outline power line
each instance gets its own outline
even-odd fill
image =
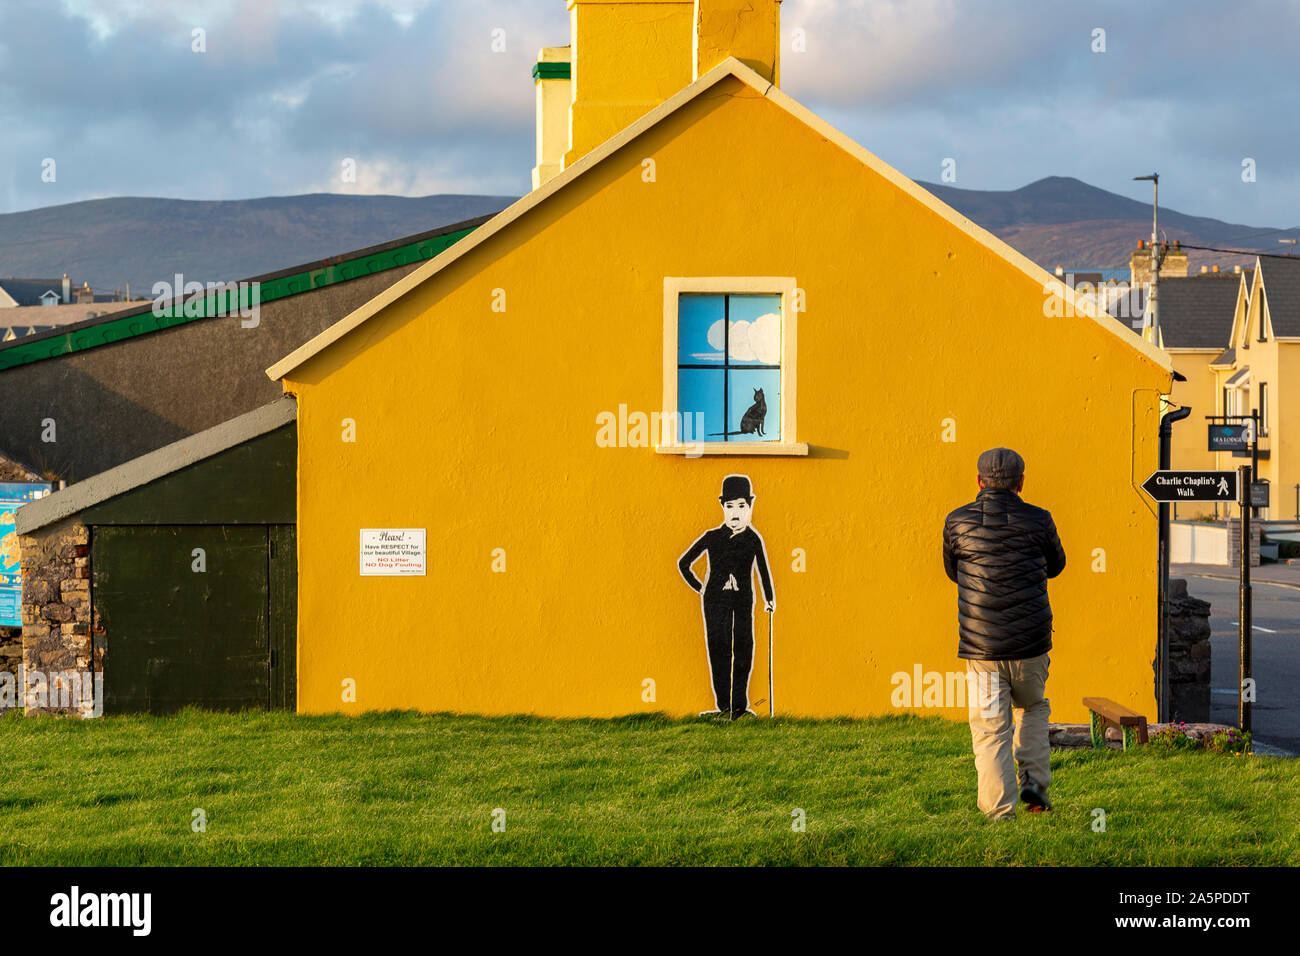
[[[1185,243],[1180,243],[1180,248],[1240,255],[1247,256],[1257,256],[1263,258],[1274,258],[1289,259],[1293,261],[1300,261],[1300,257],[1286,254],[1270,253],[1262,252],[1255,250],[1227,249],[1209,246],[1190,245]]]

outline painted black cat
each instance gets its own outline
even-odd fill
[[[764,436],[764,425],[767,409],[764,393],[761,388],[755,388],[754,393],[755,401],[746,411],[742,417],[740,430],[721,433],[711,433],[711,435],[725,435],[756,434],[760,437]]]

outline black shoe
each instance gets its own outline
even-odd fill
[[[753,710],[748,708],[744,710],[733,711],[730,718],[734,721],[747,716],[757,716]]]
[[[1038,785],[1032,781],[1026,781],[1020,792],[1020,798],[1026,805],[1027,812],[1044,812],[1052,810],[1052,806],[1046,795]]]

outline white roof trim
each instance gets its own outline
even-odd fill
[[[266,373],[273,380],[281,379],[450,264],[464,256],[650,128],[654,126],[727,77],[732,75],[844,150],[905,193],[1025,273],[1047,292],[1054,292],[1073,308],[1073,314],[1087,317],[1167,373],[1173,370],[1169,356],[1150,343],[1129,333],[1108,314],[1097,309],[1088,296],[1078,295],[1058,278],[965,217],[806,108],[735,57],[730,57],[590,152],[542,186],[521,198],[482,226],[271,366]]]
[[[1225,387],[1236,388],[1244,388],[1250,386],[1250,367],[1247,366],[1240,369],[1234,374],[1224,383]]]

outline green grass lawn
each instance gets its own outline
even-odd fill
[[[975,809],[975,774],[966,725],[916,716],[834,721],[748,719],[732,725],[649,716],[610,720],[559,720],[379,714],[356,718],[186,712],[173,718],[119,717],[87,721],[13,715],[0,719],[0,863],[49,865],[220,864],[1080,864],[1300,864],[1300,765],[1298,761],[1192,752],[1070,752],[1053,754],[1053,814],[1019,814],[1015,821],[991,824]],[[206,811],[206,833],[190,828],[195,807]],[[1092,831],[1093,810],[1105,810],[1106,832]],[[495,808],[505,810],[505,832],[491,831]],[[796,807],[806,814],[806,832],[791,829]]]

